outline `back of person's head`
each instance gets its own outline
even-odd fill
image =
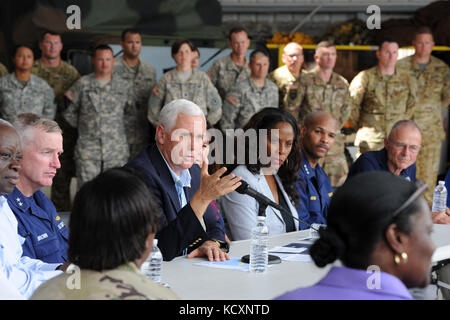
[[[164,105],[160,112],[158,124],[162,125],[166,132],[171,130],[174,126],[176,122],[177,117],[179,113],[182,113],[189,116],[203,116],[206,123],[206,119],[203,112],[198,105],[191,101],[184,99],[176,99]]]
[[[327,227],[319,230],[320,238],[311,246],[310,255],[317,266],[322,267],[333,262],[338,259],[347,267],[358,269],[366,269],[369,265],[369,260],[378,243],[385,240],[385,232],[388,226],[395,223],[399,230],[409,235],[412,229],[411,216],[421,211],[423,198],[419,197],[404,209],[394,216],[394,214],[417,189],[415,184],[403,178],[384,171],[372,171],[357,175],[348,180],[334,193],[328,210]]]
[[[43,131],[47,133],[61,133],[62,135],[62,130],[58,124],[58,123],[50,119],[48,119],[34,113],[24,113],[17,115],[13,122],[13,124],[20,136],[23,147],[26,147],[34,138],[33,134],[35,128]]]
[[[70,261],[83,269],[99,270],[106,270],[113,269],[123,264],[140,259],[147,248],[146,241],[149,235],[157,232],[159,220],[161,215],[152,194],[144,180],[134,170],[123,168],[113,168],[102,173],[92,180],[84,184],[76,195],[69,225],[69,243],[68,256]]]

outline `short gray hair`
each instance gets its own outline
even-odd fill
[[[170,131],[174,126],[179,113],[185,114],[189,116],[202,116],[206,124],[206,119],[204,114],[200,107],[191,101],[184,99],[178,99],[170,102],[164,106],[161,110],[159,115],[158,124],[163,126],[166,131]]]
[[[407,127],[415,129],[422,135],[422,131],[421,130],[416,123],[412,120],[400,120],[395,123],[391,129],[391,130],[388,136],[388,139],[390,142],[393,134],[399,127]]]
[[[19,134],[23,146],[27,145],[32,138],[29,134],[29,129],[32,128],[36,129],[40,129],[48,133],[58,133],[62,134],[62,130],[56,122],[50,119],[48,119],[34,113],[24,113],[17,115],[13,122],[13,124]]]

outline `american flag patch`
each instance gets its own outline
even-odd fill
[[[231,95],[229,95],[226,100],[231,104],[234,106],[236,106],[238,103],[238,99],[237,99]]]

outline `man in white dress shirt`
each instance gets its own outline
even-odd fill
[[[41,261],[27,257],[22,257],[22,243],[26,240],[17,234],[17,221],[9,206],[4,194],[12,192],[18,180],[20,165],[21,156],[22,158],[20,139],[16,131],[12,125],[5,121],[0,119],[0,192],[2,195],[0,197],[0,299],[8,298],[12,299],[29,298],[38,286],[49,279],[61,273],[57,268],[61,267],[60,264],[48,264]]]

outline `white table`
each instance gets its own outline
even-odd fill
[[[273,265],[263,274],[256,274],[235,270],[220,269],[194,265],[194,264],[206,260],[201,258],[188,259],[184,257],[178,257],[172,261],[163,263],[163,281],[168,283],[172,289],[183,299],[196,300],[265,300],[272,299],[281,294],[299,287],[312,286],[326,274],[332,265],[321,268],[316,267],[313,262],[294,262],[284,261],[280,264]],[[432,236],[437,248],[432,258],[433,262],[450,258],[450,225],[435,225]],[[309,236],[308,230],[269,237],[269,248],[294,242],[300,238]],[[241,257],[249,252],[250,245],[248,240],[230,242],[230,257]],[[340,265],[337,261],[334,265]]]

